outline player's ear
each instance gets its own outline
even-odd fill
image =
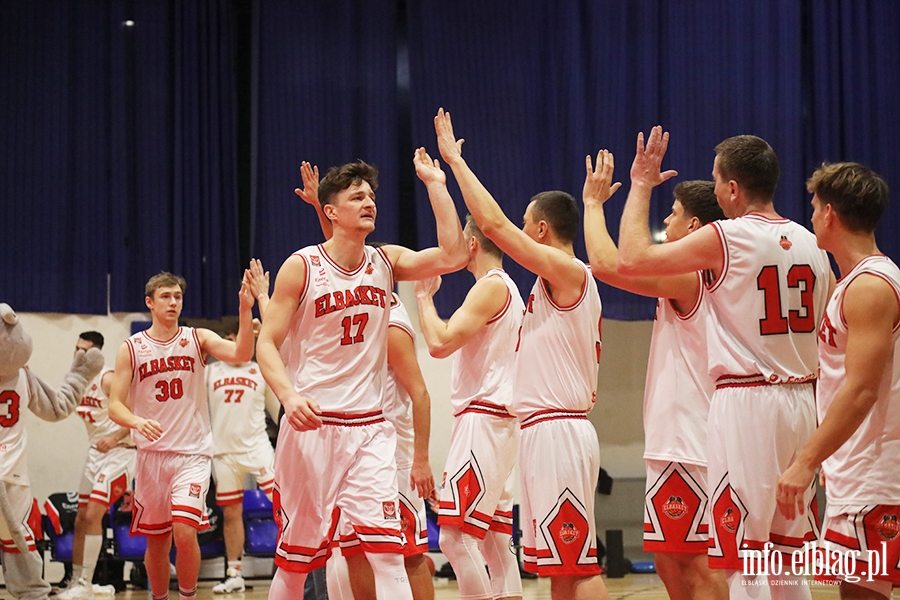
[[[688,228],[688,232],[692,232],[700,228],[702,224],[696,216],[691,218]]]

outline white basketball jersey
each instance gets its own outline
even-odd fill
[[[257,364],[251,361],[236,366],[222,361],[208,364],[206,370],[207,392],[210,412],[215,454],[238,453],[250,452],[263,445],[271,445],[266,430],[266,397],[270,392]]]
[[[651,341],[644,398],[645,459],[706,465],[707,418],[714,385],[708,371],[706,327],[709,316],[709,301],[701,278],[699,295],[693,307],[684,314],[680,314],[668,299],[659,298]]]
[[[305,247],[295,253],[305,261],[307,276],[299,306],[290,323],[288,333],[281,347],[281,356],[286,368],[286,373],[300,395],[314,400],[324,412],[359,414],[380,411],[382,406],[387,366],[387,330],[389,321],[390,295],[393,286],[392,267],[382,250],[366,246],[362,262],[350,272],[336,264],[327,254],[322,245]]]
[[[772,383],[800,382],[815,379],[817,366],[816,332],[826,306],[831,268],[825,252],[817,247],[815,236],[802,226],[787,219],[771,219],[753,214],[736,219],[711,223],[718,234],[724,257],[723,269],[717,280],[708,284],[714,313],[708,333],[710,373],[714,380],[726,383],[747,384],[757,380]]]
[[[31,393],[24,367],[18,370],[17,374],[7,380],[0,382],[0,480],[21,485],[29,485],[26,456],[24,452],[27,441],[27,432],[22,413],[31,401]]]
[[[838,505],[857,504],[864,505],[879,504],[898,505],[900,501],[900,408],[900,326],[893,329],[893,355],[880,383],[878,398],[858,429],[838,450],[823,462],[828,502]],[[846,383],[845,365],[847,341],[847,327],[843,317],[843,300],[846,289],[859,275],[868,274],[880,277],[891,285],[900,303],[900,270],[895,263],[885,256],[869,256],[861,261],[839,281],[828,304],[825,317],[819,329],[819,378],[817,386],[817,408],[819,423],[823,419],[840,388]]]
[[[538,277],[527,302],[518,342],[514,391],[514,409],[520,423],[537,412],[549,410],[588,411],[594,406],[601,344],[600,337],[601,303],[596,285],[588,267],[577,258],[572,258],[585,272],[582,295],[572,306],[560,307],[551,298],[542,279]]]
[[[123,428],[111,420],[108,415],[109,398],[102,389],[101,381],[105,374],[112,372],[112,369],[104,368],[87,386],[77,409],[77,414],[83,421],[87,430],[90,445],[94,446],[101,438],[112,436],[120,432]],[[134,445],[129,436],[119,441],[119,445]]]
[[[174,452],[184,454],[212,456],[213,448],[204,375],[206,364],[196,332],[193,328],[180,327],[175,336],[165,341],[152,339],[146,332],[138,333],[125,340],[130,352],[133,372],[130,395],[133,413],[137,416],[159,422],[163,430],[161,437],[152,442],[136,431],[132,430],[132,437],[139,450]]]
[[[411,398],[398,379],[393,369],[388,365],[383,408],[384,415],[394,426],[397,436],[397,446],[396,457],[398,469],[407,468],[412,464],[414,449],[414,434]],[[397,296],[393,294],[394,302],[391,307],[389,326],[398,328],[410,336],[415,344],[416,336],[408,312]]]
[[[452,368],[451,402],[455,416],[469,408],[471,402],[478,401],[503,407],[508,414],[515,415],[513,404],[513,381],[516,357],[515,349],[525,309],[524,303],[514,281],[501,269],[492,269],[486,273],[482,279],[489,277],[501,277],[507,288],[506,304],[487,324],[456,352]]]

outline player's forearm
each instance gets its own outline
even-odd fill
[[[140,420],[123,402],[111,399],[108,408],[108,415],[113,422],[129,430],[135,428],[139,424]]]
[[[422,461],[427,464],[429,460],[430,426],[431,422],[430,415],[430,396],[425,388],[413,396],[412,402],[414,440],[414,461]]]
[[[652,248],[652,241],[648,224],[649,214],[649,200],[652,189],[642,185],[633,184],[626,201],[620,225],[617,268],[618,272],[628,275],[643,275],[647,263],[650,259],[648,250]]]
[[[468,254],[458,214],[454,203],[444,182],[429,182],[426,186],[436,222],[438,246],[443,252],[448,272],[457,270],[465,266],[468,259]]]
[[[584,223],[584,232],[586,248],[591,269],[595,277],[601,281],[614,285],[623,277],[617,273],[618,250],[608,231],[603,205],[598,202],[585,202]]]
[[[483,234],[493,240],[492,235],[508,221],[500,206],[467,164],[461,156],[451,163],[451,167],[458,184],[467,208],[472,215]]]
[[[264,314],[269,302],[269,296],[267,292],[261,292],[256,298],[259,310],[260,318],[264,318]]]
[[[235,339],[234,362],[245,362],[250,360],[253,355],[254,338],[252,322],[252,307],[241,304],[239,315],[239,329]]]
[[[420,324],[424,338],[429,349],[429,353],[436,358],[444,358],[453,352],[453,350],[448,351],[447,346],[450,338],[446,323],[439,316],[431,296],[424,295],[420,297],[417,295],[417,300]]]
[[[280,403],[284,405],[285,400],[296,392],[287,375],[279,351],[271,340],[260,337],[257,343],[257,361],[261,372],[267,384]]]

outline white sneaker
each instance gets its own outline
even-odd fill
[[[226,574],[227,578],[222,582],[216,585],[212,588],[212,592],[215,594],[237,593],[245,591],[245,586],[241,571],[238,571],[234,569],[228,569]]]
[[[91,600],[94,598],[92,585],[86,582],[83,578],[80,578],[75,582],[55,597],[59,600]]]
[[[93,584],[92,589],[94,595],[101,595],[114,596],[116,593],[115,586],[111,585],[105,585]]]

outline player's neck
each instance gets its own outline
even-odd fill
[[[323,247],[328,254],[329,258],[341,267],[348,271],[352,271],[359,266],[363,259],[365,242],[365,235],[353,235],[348,232],[336,229],[332,238],[323,243]]]
[[[764,201],[748,201],[738,216],[746,216],[752,214],[759,215],[769,219],[780,219],[782,218],[775,210],[773,202],[769,199]]]
[[[860,262],[870,256],[882,254],[877,246],[874,235],[866,233],[864,234],[855,234],[847,232],[843,237],[839,246],[831,251],[839,270],[841,278],[845,276]]]
[[[156,340],[163,341],[167,341],[173,338],[178,333],[179,327],[177,320],[170,322],[154,319],[152,325],[147,331],[147,335]]]
[[[503,269],[502,261],[496,257],[485,254],[476,255],[471,271],[476,280],[480,279],[493,269]]]

